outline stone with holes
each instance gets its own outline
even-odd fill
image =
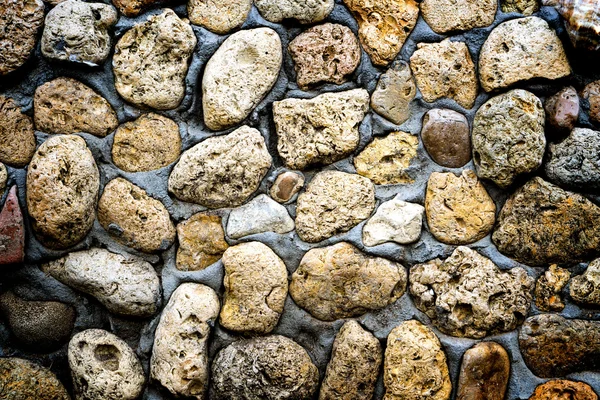
[[[387,71],[380,76],[377,86],[371,97],[371,106],[375,112],[391,121],[397,125],[401,125],[409,119],[410,115],[410,105],[417,93],[416,85],[409,66],[406,62],[400,60],[393,63]]]
[[[577,91],[572,87],[566,87],[554,95],[548,98],[545,103],[546,119],[546,126],[550,132],[562,134],[571,132],[577,123],[580,109],[580,101]]]
[[[420,6],[423,17],[429,26],[437,33],[443,34],[444,33],[469,30],[475,28],[480,28],[488,26],[492,24],[495,18],[498,4],[497,0],[423,0]]]
[[[565,399],[572,400],[597,400],[598,396],[594,391],[591,386],[583,382],[560,379],[561,380],[554,380],[538,385],[529,400],[561,400]]]
[[[14,0],[9,3],[4,3],[0,20],[0,25],[2,29],[0,33],[0,76],[5,75],[15,70],[20,67],[26,62],[34,48],[36,43],[38,32],[44,22],[44,3],[40,0]]]
[[[334,8],[334,0],[255,0],[254,3],[263,17],[269,21],[274,22],[280,22],[287,19],[295,19],[304,24],[319,22],[326,18]]]
[[[17,186],[15,185],[10,190],[0,214],[0,265],[23,263],[25,256],[25,228],[24,221],[17,194]],[[0,192],[0,197],[3,195]]]
[[[218,34],[225,34],[234,29],[239,27],[245,22],[253,4],[253,0],[229,0],[225,2],[217,0],[189,0],[187,6],[189,20],[194,24],[202,26]]]
[[[546,312],[559,312],[563,310],[565,306],[562,296],[562,291],[569,281],[570,273],[568,270],[559,267],[555,264],[552,264],[549,269],[544,272],[537,280],[535,290],[536,305],[539,310]],[[571,283],[571,288],[573,288],[573,283]]]
[[[21,112],[20,108],[16,102],[11,98],[0,96],[0,127],[0,162],[16,167],[22,167],[28,164],[32,157],[36,149],[36,141],[32,119],[27,115]]]
[[[2,384],[2,394],[4,400],[27,400],[31,399],[40,400],[69,400],[71,399],[67,391],[55,375],[50,370],[30,361],[24,359],[13,357],[0,358],[0,381]]]

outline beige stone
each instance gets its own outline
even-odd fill
[[[154,5],[162,3],[169,3],[171,0],[112,0],[113,3],[118,9],[122,14],[128,17],[134,17],[136,16],[146,9]],[[63,1],[61,0],[49,0],[52,1]]]
[[[414,99],[417,93],[416,85],[409,66],[406,62],[400,60],[393,63],[385,73],[380,76],[377,86],[371,97],[371,106],[375,112],[391,121],[397,125],[401,125],[409,119],[410,115],[410,104]]]
[[[225,34],[232,30],[241,26],[245,21],[251,9],[253,0],[229,0],[225,2],[218,0],[189,0],[187,6],[188,16],[191,23],[202,26],[218,34]]]
[[[221,259],[223,253],[229,246],[225,240],[225,235],[221,221],[221,217],[214,215],[209,215],[202,213],[198,213],[177,225],[177,233],[179,244],[176,259],[176,264],[178,269],[184,271],[195,271],[204,269]]]
[[[565,306],[561,293],[563,289],[569,281],[570,273],[568,270],[559,267],[555,264],[552,264],[549,269],[544,272],[536,281],[535,292],[536,306],[540,311],[549,312],[559,312],[563,310]],[[571,288],[573,288],[573,284],[572,282]]]
[[[15,70],[20,67],[27,61],[35,46],[39,30],[43,24],[44,20],[44,3],[40,0],[14,0],[9,3],[3,3],[2,12],[0,16],[0,25],[2,29],[0,33],[0,76],[5,75]]]
[[[494,22],[498,4],[497,0],[424,0],[420,5],[423,18],[432,29],[434,31],[441,34],[450,32],[471,30],[470,29],[486,27],[490,25]]]
[[[6,167],[4,164],[0,163],[0,199],[3,196],[6,189],[8,177],[8,175]]]
[[[596,259],[589,264],[583,274],[576,276],[571,280],[570,287],[570,295],[575,302],[594,307],[600,306],[600,259]]]
[[[305,179],[301,173],[293,172],[288,171],[278,175],[269,192],[269,193],[273,199],[280,203],[285,203],[291,200],[293,196],[299,192],[304,185]]]
[[[295,19],[303,24],[307,24],[319,22],[325,19],[334,8],[334,0],[320,0],[316,1],[306,0],[254,0],[255,5],[264,18],[272,22],[280,22],[286,19]]]
[[[501,4],[501,8],[504,13],[508,13],[515,12],[520,13],[528,17],[538,11],[540,7],[539,0],[502,0]]]
[[[363,243],[367,246],[375,246],[383,243],[392,241],[401,244],[409,244],[418,240],[421,234],[422,230],[423,215],[425,210],[422,205],[407,202],[400,200],[400,195],[395,196],[397,197],[383,203],[378,207],[376,213],[367,222],[363,228],[362,235]]]
[[[20,109],[13,99],[2,96],[0,96],[0,162],[16,167],[22,167],[28,164],[32,157],[36,149],[36,139],[35,137],[33,123],[30,117],[22,113]]]

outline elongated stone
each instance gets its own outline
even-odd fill
[[[0,214],[0,265],[20,263],[24,261],[25,229],[23,217],[18,201],[17,192],[17,187],[13,186],[10,190]]]
[[[334,0],[321,0],[317,1],[305,0],[255,0],[254,3],[264,18],[272,22],[280,22],[286,19],[295,19],[304,25],[321,21],[327,17],[334,8]]]
[[[229,0],[225,2],[221,1],[189,0],[187,7],[189,20],[194,24],[200,25],[218,34],[224,34],[240,26],[244,23],[253,4],[253,0]]]
[[[248,203],[231,211],[227,224],[227,235],[233,239],[237,239],[249,235],[267,232],[273,232],[283,234],[294,230],[295,225],[293,220],[289,215],[285,207],[276,202],[267,195],[263,194],[258,196]]]
[[[0,135],[0,162],[16,167],[22,167],[28,164],[32,157],[36,149],[36,141],[32,119],[27,115],[21,112],[20,108],[12,98],[8,98],[4,96],[0,96]]]
[[[498,5],[497,0],[460,0],[456,1],[442,0],[424,0],[420,6],[423,17],[429,26],[437,33],[444,33],[456,31],[462,31],[489,26],[493,23],[496,13]]]
[[[509,381],[510,369],[510,359],[508,354],[504,348],[499,344],[494,342],[481,342],[467,350],[463,356],[458,383],[457,399],[462,400],[504,400]]]

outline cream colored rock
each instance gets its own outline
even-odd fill
[[[176,265],[179,270],[186,271],[194,271],[201,270],[213,264],[221,259],[223,253],[229,246],[225,239],[225,233],[222,226],[221,217],[214,215],[209,215],[202,213],[198,213],[177,225],[177,233],[179,244],[176,259]]]
[[[283,234],[294,230],[295,224],[285,207],[275,201],[265,194],[261,194],[246,204],[232,210],[229,216],[227,224],[227,234],[230,238],[237,239],[249,235],[267,232],[273,232]]]
[[[295,19],[304,24],[308,24],[323,21],[330,13],[334,7],[334,0],[254,0],[254,3],[263,17],[269,21],[274,22],[280,22],[286,19]]]
[[[526,16],[529,16],[540,10],[540,4],[539,0],[502,0],[501,5],[502,11],[505,13],[515,12],[520,13]]]
[[[374,215],[367,222],[363,228],[362,235],[363,243],[367,246],[375,246],[383,243],[392,241],[401,244],[409,244],[418,240],[421,234],[422,230],[423,215],[425,211],[424,207],[418,204],[411,203],[400,200],[400,194],[393,199],[381,204]]]
[[[440,34],[457,31],[464,31],[476,28],[481,28],[491,25],[494,21],[498,5],[497,0],[424,0],[420,6],[423,17],[426,22],[435,32]]]
[[[9,165],[17,167],[22,167],[28,164],[33,156],[36,149],[36,141],[32,119],[27,115],[21,112],[20,108],[12,98],[0,96],[0,161]]]
[[[4,164],[0,163],[0,198],[3,196],[6,189],[8,177],[8,175],[6,167]]]
[[[391,121],[397,125],[401,125],[409,119],[410,115],[410,104],[414,99],[417,93],[416,85],[409,66],[405,61],[398,61],[393,63],[385,73],[380,76],[377,86],[371,97],[371,106],[375,112]]]
[[[589,264],[583,274],[576,276],[571,280],[570,287],[570,296],[578,303],[593,307],[600,306],[600,259],[596,259]]]
[[[555,264],[552,264],[538,279],[536,282],[535,291],[535,302],[538,309],[544,312],[561,312],[565,307],[565,303],[563,302],[562,293],[563,288],[568,284],[571,275],[568,270],[559,267]],[[575,285],[574,286],[574,281],[571,282],[571,291]],[[572,294],[571,297],[576,298]]]
[[[214,0],[189,0],[187,5],[188,17],[193,24],[202,26],[218,34],[225,34],[232,30],[241,26],[245,21],[252,6],[253,0],[230,0],[226,1]]]

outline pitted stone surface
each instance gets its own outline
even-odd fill
[[[179,270],[186,271],[194,271],[201,270],[213,264],[219,260],[224,252],[229,246],[225,239],[225,235],[221,221],[221,217],[202,213],[198,213],[177,225],[177,233],[179,245],[176,258],[176,265]]]
[[[286,208],[270,198],[269,196],[263,194],[256,197],[248,203],[237,208],[231,211],[227,223],[227,233],[228,237],[235,239],[254,234],[266,232],[273,232],[283,234],[294,230],[295,225]]]
[[[0,162],[0,198],[3,196],[6,189],[8,177],[6,166]]]
[[[414,99],[417,93],[416,85],[409,66],[405,61],[395,61],[385,73],[380,76],[377,86],[371,97],[371,106],[375,112],[391,121],[397,125],[401,125],[409,119],[410,115],[410,104]]]
[[[471,138],[469,124],[467,118],[462,114],[449,109],[433,109],[426,113],[423,119],[421,138],[425,148],[434,161],[440,165],[451,168],[458,168],[463,166],[469,162],[471,158]]]
[[[0,18],[0,25],[2,29],[0,33],[0,76],[5,75],[15,70],[23,65],[29,57],[35,46],[38,32],[44,22],[44,3],[40,0],[13,0],[9,3],[5,3]]]
[[[497,9],[498,4],[497,0],[461,0],[457,1],[447,0],[425,0],[421,2],[420,6],[423,17],[429,26],[437,33],[443,33],[467,30],[489,26],[493,23]]]
[[[254,0],[254,3],[264,18],[272,22],[280,22],[286,19],[295,19],[303,24],[307,24],[319,22],[326,18],[330,14],[334,7],[334,0]]]
[[[559,267],[555,264],[552,264],[549,269],[544,272],[537,280],[535,290],[536,305],[539,310],[546,312],[561,312],[565,307],[562,297],[562,291],[569,281],[570,273],[568,270]],[[573,288],[573,283],[571,283],[571,288]]]
[[[509,382],[510,370],[511,363],[509,356],[504,348],[499,343],[491,342],[481,342],[467,350],[463,356],[458,383],[457,399],[464,400],[504,400]]]
[[[597,400],[598,396],[588,384],[581,382],[566,380],[552,380],[538,386],[535,391],[529,399],[530,400]]]
[[[567,87],[545,100],[545,105],[547,128],[558,133],[570,133],[577,123],[580,110],[580,102],[577,91],[572,87]]]
[[[506,13],[515,12],[520,13],[528,17],[538,11],[540,7],[539,0],[501,0],[501,6],[502,12]]]
[[[0,379],[2,383],[3,393],[6,395],[5,400],[27,400],[31,399],[42,400],[69,400],[71,399],[67,391],[55,375],[49,370],[33,362],[24,359],[13,357],[0,358]]]
[[[225,2],[218,0],[189,0],[187,6],[188,16],[191,23],[202,26],[218,34],[225,34],[234,29],[239,27],[244,23],[253,4],[253,0],[229,0]]]
[[[367,222],[363,227],[362,236],[363,243],[367,246],[375,246],[383,243],[392,241],[401,244],[409,244],[418,240],[421,234],[425,208],[419,204],[411,203],[400,200],[400,194],[393,199],[385,202],[378,207],[376,213]]]
[[[170,0],[112,0],[113,3],[118,9],[122,14],[128,17],[135,17],[147,8],[160,3],[169,3]],[[59,2],[64,0],[51,0],[49,1]]]
[[[13,99],[0,95],[0,161],[9,165],[17,167],[22,167],[28,164],[32,157],[36,149],[36,141],[32,119],[27,115],[21,112],[20,108]]]
[[[570,295],[577,303],[592,307],[596,307],[600,306],[600,259],[596,259],[589,264],[583,274],[574,277],[570,282]]]
[[[593,122],[600,123],[600,80],[589,83],[581,93],[581,97],[589,103],[589,117]]]

